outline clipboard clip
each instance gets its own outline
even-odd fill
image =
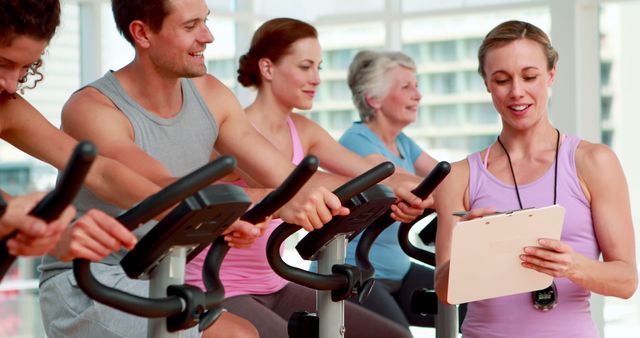
[[[517,212],[525,210],[535,209],[535,207],[528,207],[528,208],[509,210],[511,211],[498,211],[494,213],[486,215],[483,216],[483,217],[496,215],[505,214],[509,215],[515,213],[513,212]],[[471,212],[470,211],[463,211],[457,211],[452,213],[453,216],[462,217],[463,217],[469,214]]]
[[[510,211],[497,212],[494,214],[505,214],[509,215],[514,213],[515,212],[523,211],[528,210],[535,209],[535,207],[528,207],[526,208],[510,210]]]

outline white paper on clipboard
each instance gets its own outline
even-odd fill
[[[553,277],[521,266],[520,256],[525,246],[539,246],[538,239],[543,238],[560,239],[565,211],[559,204],[547,207],[521,210],[484,217],[458,223],[453,230],[449,272],[448,303],[457,304],[543,289],[552,284]]]

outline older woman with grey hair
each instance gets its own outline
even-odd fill
[[[356,55],[349,68],[348,83],[352,93],[353,101],[359,112],[361,121],[355,122],[339,140],[342,145],[364,157],[375,161],[390,160],[400,169],[414,175],[425,176],[438,162],[426,153],[412,140],[401,131],[416,120],[421,95],[417,87],[416,66],[411,58],[401,52],[375,51],[361,51]],[[387,228],[378,238],[371,249],[370,257],[376,271],[376,283],[368,299],[363,303],[365,307],[405,326],[433,326],[433,317],[416,315],[411,312],[410,305],[411,294],[415,288],[433,288],[433,270],[424,266],[412,263],[400,248],[397,238],[399,222]],[[347,252],[347,263],[354,264],[359,237],[350,242]]]

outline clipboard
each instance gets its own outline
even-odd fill
[[[472,220],[457,223],[453,230],[449,271],[448,303],[457,304],[544,289],[552,284],[553,277],[521,266],[520,256],[525,246],[538,246],[537,241],[542,238],[560,239],[565,211],[562,206],[554,205],[549,207],[526,209],[487,216]]]

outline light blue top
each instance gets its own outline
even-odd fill
[[[347,129],[339,141],[342,145],[363,157],[373,154],[381,154],[397,166],[415,175],[414,164],[422,152],[421,148],[411,139],[402,132],[397,138],[396,143],[402,158],[391,152],[382,141],[366,124],[355,121],[351,127]],[[402,250],[397,239],[397,235],[400,223],[396,222],[381,233],[372,246],[369,257],[375,269],[375,279],[399,280],[403,279],[410,267],[410,259]],[[346,263],[355,265],[355,253],[360,236],[358,236],[349,243],[347,250]]]

